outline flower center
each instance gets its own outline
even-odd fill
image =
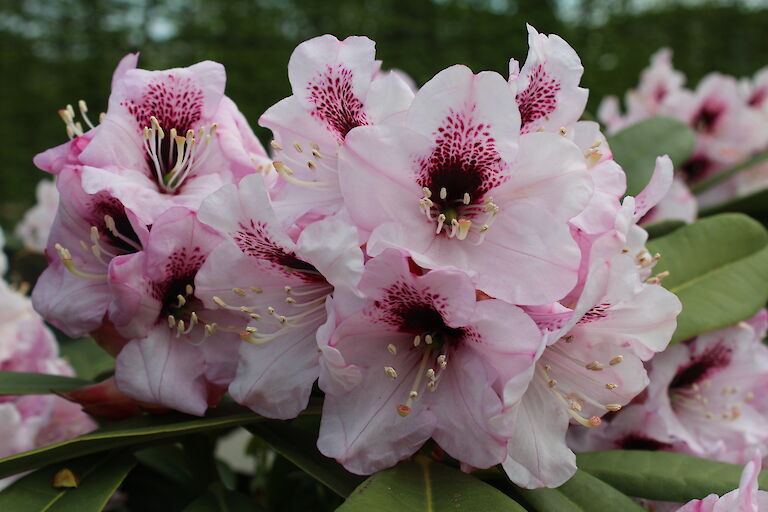
[[[194,176],[194,173],[205,160],[209,152],[213,137],[218,124],[214,123],[209,127],[201,126],[197,132],[189,128],[183,136],[178,134],[176,128],[171,128],[168,137],[155,116],[150,116],[150,127],[143,128],[144,145],[147,152],[148,165],[160,190],[169,194],[175,194],[189,177]]]

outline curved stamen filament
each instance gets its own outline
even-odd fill
[[[65,267],[71,273],[79,277],[91,279],[106,279],[108,274],[95,274],[82,271],[75,266],[71,256],[70,251],[59,244],[55,244],[55,248],[59,255]]]

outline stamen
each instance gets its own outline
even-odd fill
[[[389,344],[387,347],[388,352],[392,355],[396,355],[397,353],[397,349],[394,344]]]
[[[332,182],[322,181],[309,181],[303,180],[293,177],[294,171],[282,162],[278,161],[274,161],[272,164],[279,175],[288,182],[298,186],[311,187],[327,187],[332,185]]]
[[[610,360],[609,364],[612,366],[614,366],[621,363],[623,361],[623,357],[622,355],[618,355],[616,356]]]
[[[55,244],[55,248],[60,257],[65,268],[71,273],[79,277],[91,279],[106,279],[108,274],[95,274],[82,271],[76,268],[72,259],[70,251],[58,244]]]
[[[593,361],[585,365],[585,368],[592,371],[601,371],[604,369],[604,365],[597,361]]]
[[[447,197],[447,189],[444,187],[442,187],[439,192],[439,196],[441,200],[445,200]]]
[[[397,374],[396,370],[392,367],[387,365],[384,369],[385,375],[393,380],[397,378]]]

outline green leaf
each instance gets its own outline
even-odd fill
[[[77,388],[93,384],[93,382],[87,380],[65,376],[36,373],[32,373],[0,371],[0,395],[49,394],[55,391],[63,392],[70,391]]]
[[[190,469],[187,467],[183,450],[178,446],[174,444],[166,444],[164,445],[145,449],[134,452],[135,458],[143,465],[149,468],[168,479],[186,488],[194,488],[194,482]]]
[[[640,226],[647,231],[650,239],[653,239],[666,235],[687,224],[681,220],[668,219]]]
[[[184,512],[258,512],[259,509],[251,499],[240,493],[228,490],[218,482],[210,486],[209,491],[194,501],[184,509]]]
[[[353,492],[342,506],[338,508],[338,512],[440,512],[452,510],[459,510],[463,512],[525,512],[524,508],[500,491],[476,478],[424,457],[417,457],[415,462],[403,462],[394,467],[372,475]]]
[[[707,216],[724,212],[739,212],[747,214],[764,222],[768,222],[768,187],[752,194],[725,202],[699,211],[699,216]]]
[[[338,463],[322,455],[316,447],[316,436],[286,422],[274,421],[270,421],[246,426],[247,430],[269,444],[280,454],[314,478],[342,497],[348,497],[365,478],[349,473]]]
[[[624,169],[627,179],[627,194],[633,196],[638,194],[649,182],[655,166],[655,159],[659,156],[666,154],[670,157],[676,169],[686,161],[694,150],[695,142],[695,135],[692,129],[687,124],[673,118],[661,117],[654,117],[632,125],[607,138],[615,160]]]
[[[226,404],[210,411],[206,417],[200,418],[179,413],[143,416],[109,424],[95,431],[76,438],[15,455],[0,460],[0,478],[36,468],[52,462],[57,462],[105,450],[128,446],[141,445],[162,440],[177,439],[185,435],[222,429],[263,421],[261,417],[236,404]]]
[[[580,468],[628,495],[649,499],[676,502],[685,502],[695,499],[701,499],[712,493],[722,495],[738,487],[743,467],[672,452],[612,450],[614,451],[590,452],[577,455],[577,463]],[[768,475],[764,472],[759,479],[761,489],[768,490]]]
[[[545,488],[533,490],[521,489],[518,492],[533,510],[543,512],[645,512],[644,508],[639,505],[626,495],[620,492],[606,483],[580,469],[572,478],[560,487],[552,489]]]
[[[100,512],[126,476],[136,463],[135,459],[128,453],[106,453],[50,465],[22,478],[0,493],[0,510],[20,512]],[[67,468],[81,479],[77,488],[53,488],[52,480],[57,471]]]
[[[108,372],[114,371],[115,359],[108,354],[90,338],[80,338],[78,339],[72,339],[60,340],[60,350],[62,358],[69,362],[74,369],[77,377],[93,380],[99,376]]]
[[[761,224],[743,214],[724,214],[703,219],[678,229],[666,236],[648,242],[648,249],[653,253],[661,253],[661,260],[654,268],[654,272],[670,271],[670,275],[663,280],[663,285],[678,296],[684,306],[671,342],[687,339],[699,334],[732,325],[755,314],[768,301],[768,232]]]
[[[717,174],[692,186],[691,189],[695,194],[699,194],[720,183],[728,179],[734,175],[740,172],[750,168],[768,159],[768,151],[766,151],[756,155],[749,159],[734,166],[717,173]]]

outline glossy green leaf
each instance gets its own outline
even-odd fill
[[[209,488],[209,491],[198,498],[185,508],[184,512],[257,512],[260,510],[250,498],[240,493],[228,490],[223,485],[216,483]]]
[[[524,508],[513,500],[493,487],[470,475],[423,457],[418,457],[415,462],[403,462],[392,468],[376,473],[362,483],[337,510],[341,512],[438,512],[458,510],[464,512],[525,512]]]
[[[687,339],[701,333],[732,325],[753,315],[768,301],[768,233],[762,225],[749,217],[739,214],[723,214],[703,219],[678,229],[668,235],[649,241],[648,246],[651,253],[661,253],[661,259],[654,269],[655,273],[669,270],[670,274],[662,284],[679,297],[683,306],[672,342]]]
[[[87,380],[65,376],[36,373],[31,373],[0,371],[0,395],[48,394],[54,391],[65,392],[94,383]]]
[[[653,239],[666,235],[687,224],[681,220],[668,219],[648,224],[642,226],[648,233],[649,239]]]
[[[606,483],[580,469],[569,481],[557,488],[551,489],[545,488],[532,490],[520,489],[519,492],[531,509],[540,512],[642,512],[646,510],[626,495]]]
[[[269,421],[246,426],[246,429],[266,442],[287,459],[340,496],[345,497],[349,496],[364,479],[363,477],[347,472],[340,464],[322,455],[316,447],[316,436],[285,422]]]
[[[0,460],[0,478],[43,466],[47,464],[120,447],[141,445],[162,440],[176,439],[191,434],[222,429],[263,421],[261,417],[236,404],[226,404],[210,411],[206,417],[200,418],[178,413],[137,417],[109,424],[91,433],[72,439],[8,457]]]
[[[693,151],[695,144],[695,135],[692,129],[687,124],[675,119],[664,117],[655,117],[640,122],[628,127],[609,137],[608,142],[613,154],[614,160],[621,165],[627,176],[627,195],[636,195],[647,185],[654,170],[656,157],[668,154],[676,168],[686,161]]]
[[[100,512],[137,461],[128,453],[105,453],[50,465],[22,478],[0,493],[0,510],[18,512]],[[77,488],[53,488],[52,480],[57,471],[67,468],[81,479]]]
[[[149,468],[168,479],[186,488],[194,488],[194,482],[190,469],[187,467],[183,450],[175,444],[164,444],[164,445],[148,448],[134,452],[135,457],[139,463]]]
[[[768,188],[746,196],[728,201],[708,208],[702,209],[699,213],[700,216],[707,216],[724,212],[738,212],[747,214],[764,222],[768,222]]]
[[[628,495],[649,499],[676,502],[685,502],[695,499],[700,499],[712,493],[722,495],[738,487],[743,467],[677,453],[657,451],[633,451],[616,450],[610,451],[582,453],[577,456],[577,463],[580,468]],[[760,477],[760,489],[768,490],[768,475],[764,471]]]

